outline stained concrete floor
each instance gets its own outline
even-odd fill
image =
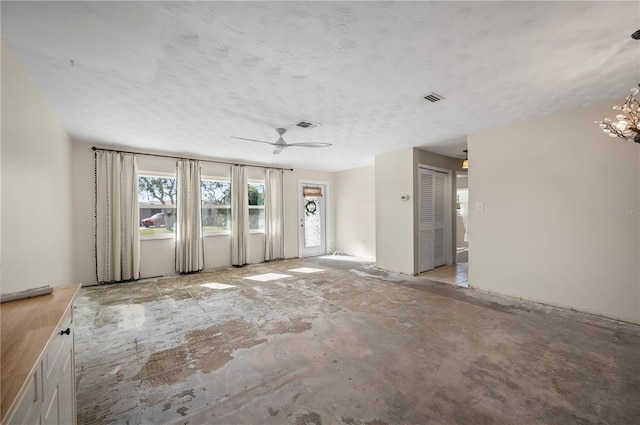
[[[359,425],[408,424],[639,424],[640,412],[640,327],[577,313],[496,296],[420,278],[385,273],[368,264],[317,258],[282,261],[181,277],[82,289],[75,305],[78,424],[336,424]],[[250,280],[245,277],[267,273],[290,275],[267,281]],[[301,268],[322,269],[312,274],[289,270]],[[223,290],[205,283],[233,285]]]

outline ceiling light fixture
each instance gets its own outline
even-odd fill
[[[627,140],[631,140],[640,144],[640,102],[634,97],[640,92],[639,88],[631,89],[632,94],[628,96],[622,106],[615,105],[613,109],[620,112],[616,117],[616,122],[606,117],[602,122],[594,121],[602,128],[603,132],[607,134],[611,137],[618,137]]]
[[[468,150],[465,149],[463,152],[465,153],[465,159],[462,164],[462,169],[468,169],[468,155],[467,157]]]

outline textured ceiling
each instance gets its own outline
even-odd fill
[[[640,79],[640,43],[629,36],[640,27],[640,2],[250,2],[1,2],[1,34],[74,140],[289,167],[335,171],[373,163],[374,155],[415,146],[450,156],[461,156],[469,133],[623,97]],[[233,136],[276,141],[276,126],[289,129],[284,139],[290,143],[313,141],[334,143],[329,149],[292,148],[273,156],[271,146],[229,138]],[[323,124],[315,129],[301,129],[293,125],[303,119]],[[446,99],[432,104],[421,98],[433,90]]]

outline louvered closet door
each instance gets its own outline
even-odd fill
[[[419,169],[419,212],[419,259],[418,264],[419,272],[434,269],[434,232],[435,228],[434,199],[434,172],[426,169]]]
[[[418,271],[422,272],[446,264],[446,254],[445,250],[446,244],[446,174],[431,170],[419,168],[419,236]]]

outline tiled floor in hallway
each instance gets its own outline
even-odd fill
[[[451,284],[467,288],[469,286],[468,277],[468,263],[464,262],[447,266],[441,266],[429,271],[421,273],[420,277],[426,278],[437,282]]]
[[[75,305],[78,424],[345,424],[349,425],[436,424],[633,424],[640,415],[640,327],[488,294],[417,277],[386,273],[367,263],[314,259],[288,260],[173,278],[82,289]]]

